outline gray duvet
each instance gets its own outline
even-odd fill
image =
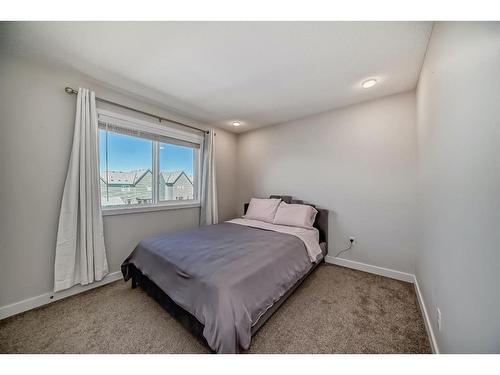
[[[251,337],[251,328],[265,312],[303,276],[311,269],[312,265],[303,242],[293,235],[264,230],[230,223],[222,223],[198,228],[194,230],[159,236],[142,241],[125,261],[122,267],[132,264],[164,291],[171,299],[199,320],[204,326],[203,334],[211,348],[219,353],[235,353],[249,348]]]

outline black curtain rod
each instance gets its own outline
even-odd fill
[[[189,125],[173,120],[169,119],[153,114],[140,110],[127,106],[111,101],[102,98],[96,97],[96,101],[109,104],[139,113],[155,118],[156,118],[160,121],[165,121],[183,126],[205,133],[209,134],[209,131],[202,129]],[[65,92],[69,94],[78,94],[78,91],[70,87],[65,87]]]

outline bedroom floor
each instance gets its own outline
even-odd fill
[[[412,284],[324,263],[319,267],[296,291],[268,321],[253,339],[249,353],[431,353],[424,324]],[[0,321],[0,353],[208,353],[208,349],[186,330],[141,289],[130,289],[130,284],[119,281]]]

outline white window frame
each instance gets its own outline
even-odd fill
[[[201,154],[202,144],[204,137],[200,134],[196,134],[178,129],[168,125],[168,122],[154,123],[107,110],[102,109],[98,109],[98,122],[105,122],[126,129],[146,132],[179,140],[192,143],[199,145],[199,148],[195,149],[193,181],[196,191],[196,199],[190,200],[179,200],[163,201],[159,200],[159,195],[158,186],[160,145],[160,141],[153,141],[152,168],[152,199],[154,203],[146,205],[128,206],[130,205],[101,207],[102,216],[167,210],[171,210],[200,207],[201,183]]]

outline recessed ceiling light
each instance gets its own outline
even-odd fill
[[[375,79],[369,79],[367,80],[366,80],[361,84],[363,88],[370,88],[376,85],[377,84],[377,80]]]
[[[233,126],[238,127],[242,124],[241,123],[240,121],[233,121],[232,124]]]

